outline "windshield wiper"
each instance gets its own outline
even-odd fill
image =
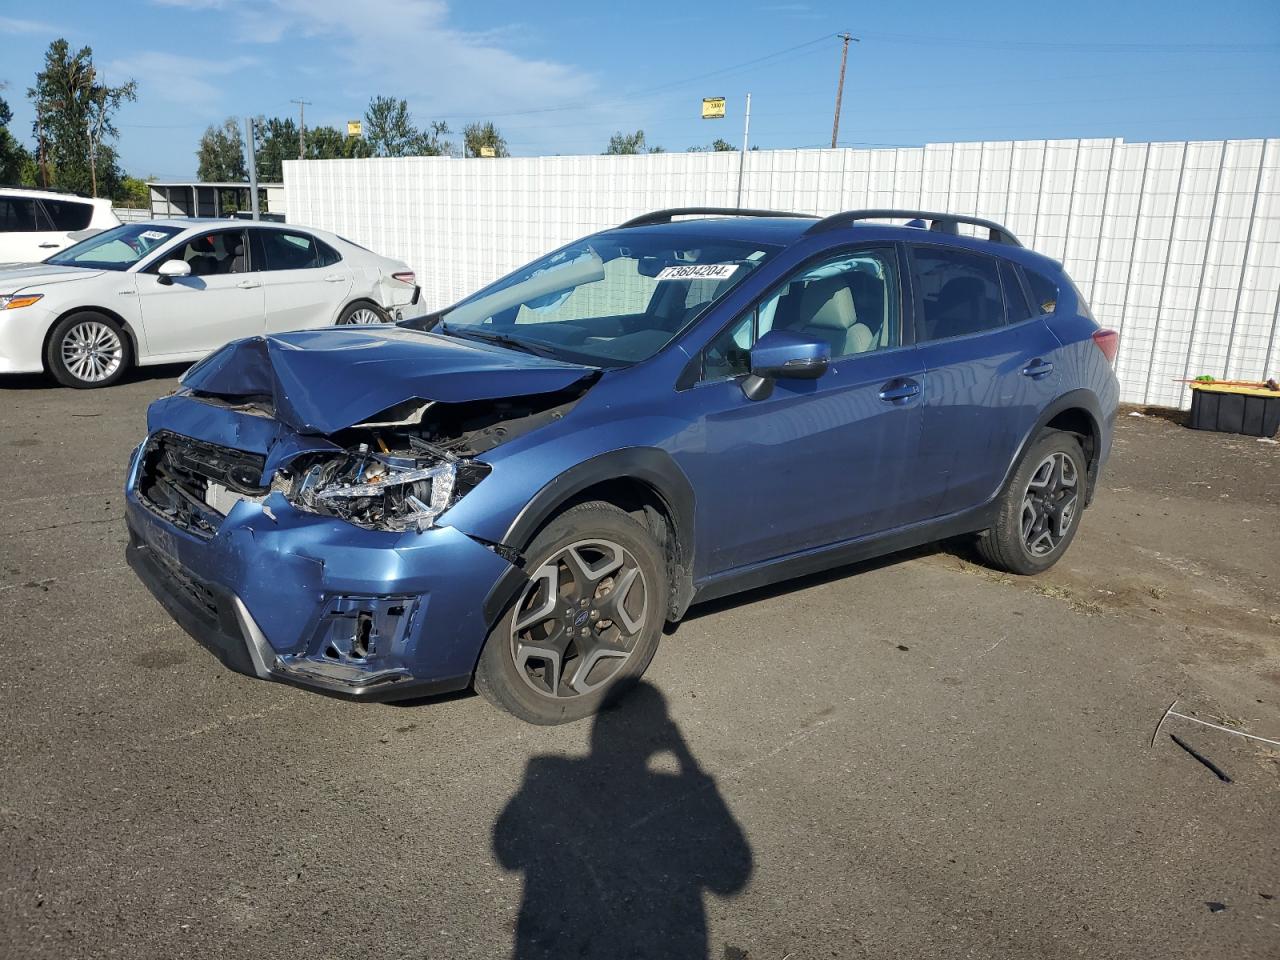
[[[506,334],[479,330],[467,329],[441,322],[438,326],[439,332],[463,338],[471,338],[498,345],[537,356],[553,359],[558,358],[556,352],[547,347],[514,338]]]

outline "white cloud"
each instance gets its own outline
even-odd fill
[[[267,63],[305,76],[316,67],[341,79],[349,95],[361,108],[370,95],[383,94],[406,98],[419,124],[437,117],[493,119],[502,127],[503,115],[592,100],[598,85],[594,77],[571,65],[525,55],[513,49],[532,32],[512,23],[475,33],[452,26],[449,5],[443,0],[231,0],[219,16],[243,43],[290,46],[290,61],[298,60],[298,50],[316,50],[316,59],[297,66],[267,57]],[[604,108],[591,108],[573,113],[550,115],[555,118],[579,120],[596,136],[608,123]],[[156,0],[168,4],[188,4],[192,0]]]
[[[52,33],[57,32],[57,28],[50,24],[43,22],[25,19],[5,17],[0,17],[0,34],[29,34]]]
[[[138,84],[139,98],[181,105],[185,110],[196,114],[218,108],[224,99],[223,90],[216,80],[254,66],[257,61],[249,57],[206,59],[158,51],[146,51],[108,62],[103,69],[114,83],[133,78]]]

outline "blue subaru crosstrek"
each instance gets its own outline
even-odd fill
[[[653,213],[563,247],[438,313],[399,324],[290,333],[234,341],[190,369],[177,392],[149,407],[147,440],[134,452],[127,475],[128,561],[184,629],[235,671],[362,700],[398,700],[473,686],[493,703],[532,723],[583,718],[648,667],[664,629],[696,602],[943,538],[972,534],[987,563],[1028,575],[1055,564],[1073,540],[1108,454],[1117,406],[1116,333],[1101,329],[1060,264],[1024,249],[1002,225],[967,217],[885,209],[825,217],[692,207]]]

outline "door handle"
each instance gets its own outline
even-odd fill
[[[1035,379],[1039,379],[1047,376],[1054,370],[1054,363],[1037,358],[1031,362],[1021,371],[1023,375]]]
[[[323,278],[326,282],[341,282],[348,278],[341,275],[328,275]]]
[[[51,243],[42,243],[37,246],[43,249],[58,248],[62,245],[55,243],[49,242]]]
[[[243,289],[252,289],[262,286],[260,281],[245,280],[238,283],[236,287]]]
[[[921,388],[917,381],[907,378],[897,378],[884,384],[879,392],[879,398],[883,401],[900,405],[920,394]]]

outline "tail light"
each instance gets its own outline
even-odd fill
[[[1109,329],[1100,329],[1092,334],[1092,339],[1095,344],[1102,352],[1110,364],[1114,366],[1119,344],[1119,335],[1117,331]]]
[[[396,280],[411,286],[416,285],[416,274],[412,271],[401,271],[392,273],[392,277]]]

